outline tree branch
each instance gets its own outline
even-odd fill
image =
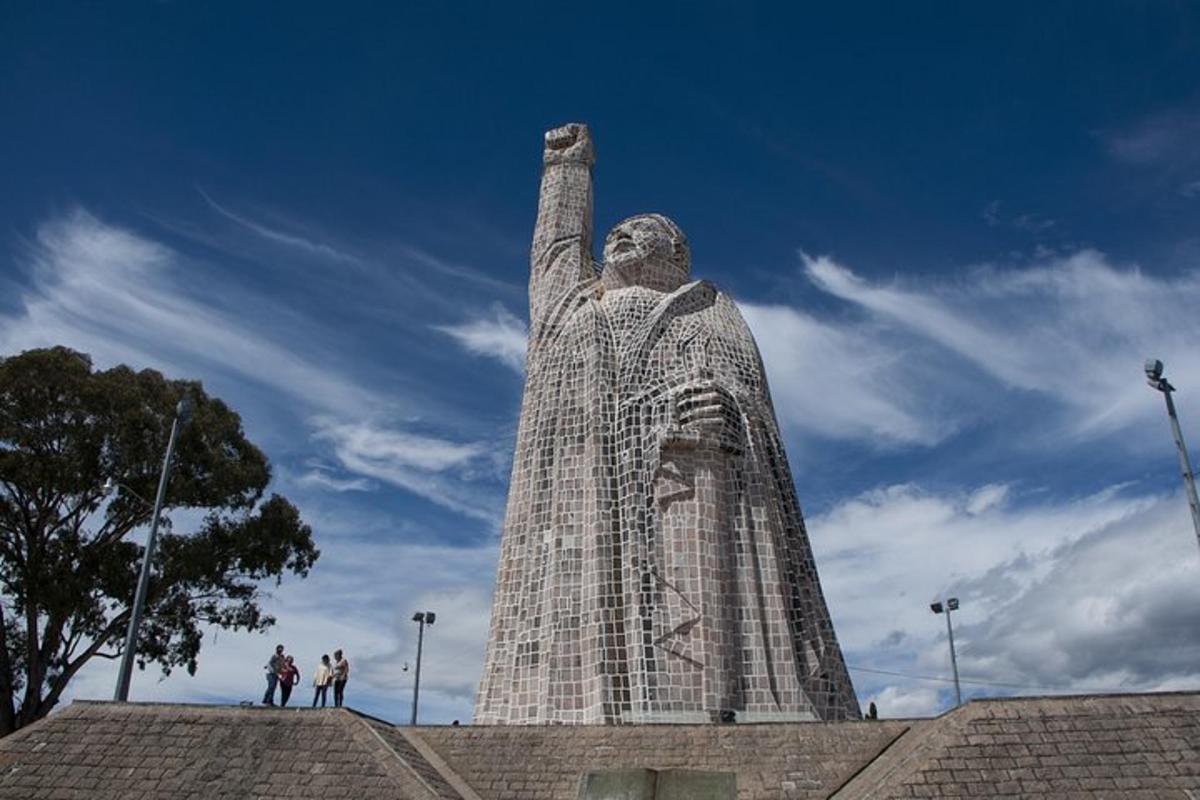
[[[96,549],[101,548],[112,542],[121,540],[134,528],[150,521],[150,512],[143,511],[139,513],[131,513],[127,515],[106,520],[94,538],[86,546],[90,549]]]
[[[57,703],[63,691],[76,673],[93,657],[126,625],[130,611],[126,609],[109,623],[104,630],[80,656],[73,661],[66,663],[62,672],[53,681],[50,690],[37,706],[35,715],[25,723],[46,715]]]

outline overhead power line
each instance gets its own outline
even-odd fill
[[[1021,685],[961,677],[959,682],[969,684],[1019,690],[1045,692],[1067,692],[1079,694],[1094,694],[1117,693],[1132,691],[1129,687],[1100,689],[1094,688],[1073,688]],[[858,666],[848,664],[847,668],[854,671],[926,681],[946,683],[954,683],[954,679],[937,676],[920,675]]]

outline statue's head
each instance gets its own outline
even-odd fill
[[[672,291],[687,280],[690,269],[690,252],[686,238],[679,226],[667,217],[657,214],[643,214],[626,219],[614,227],[605,239],[602,281],[610,288],[638,285],[662,291]]]

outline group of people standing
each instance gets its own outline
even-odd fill
[[[326,706],[328,690],[333,687],[334,707],[343,706],[345,688],[350,672],[350,665],[340,649],[334,652],[332,660],[328,654],[324,654],[315,670],[313,680],[314,692],[312,707],[316,707],[319,698],[322,707]],[[276,687],[280,690],[280,706],[287,706],[292,690],[300,681],[300,671],[295,665],[293,656],[285,654],[285,647],[281,644],[276,646],[274,653],[265,666],[267,689],[262,701],[264,705],[274,706]]]

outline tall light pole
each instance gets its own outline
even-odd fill
[[[191,412],[191,401],[185,394],[177,405],[165,455],[153,510],[151,529],[145,548],[138,582],[128,625],[114,699],[119,702],[126,702],[128,698],[138,634],[149,583],[161,511],[169,478],[172,459],[178,431],[189,419]]]
[[[939,601],[931,603],[931,610],[936,614],[945,613],[947,625],[950,652],[954,681],[957,706],[962,704],[962,700],[951,619],[951,612],[959,608],[959,602],[957,598],[948,598],[943,608],[943,603]]]
[[[1172,397],[1173,387],[1163,375],[1163,363],[1156,359],[1147,359],[1144,366],[1147,381],[1150,386],[1163,394],[1175,441],[1177,447],[1180,466],[1191,512],[1192,520],[1198,543],[1200,545],[1200,501],[1197,497],[1194,475],[1184,441]]]
[[[434,624],[436,616],[434,612],[416,612],[411,619],[419,624],[418,645],[414,681],[414,692],[412,706],[411,725],[417,725],[418,715],[419,688],[424,628],[426,624],[430,625]]]

